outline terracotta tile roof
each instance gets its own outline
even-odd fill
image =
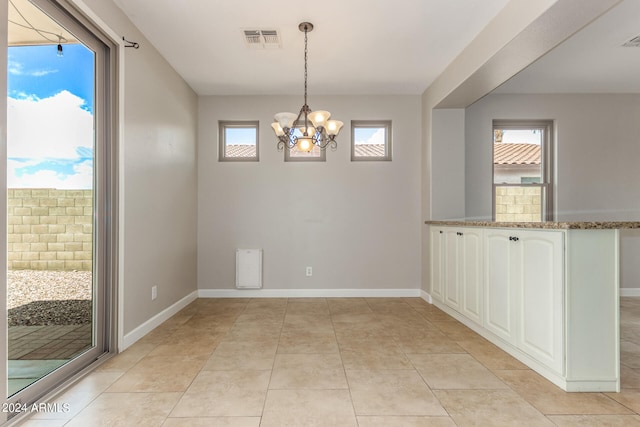
[[[355,144],[355,153],[356,157],[385,157],[385,148],[384,144]]]
[[[227,157],[231,157],[235,158],[240,157],[255,157],[256,154],[255,145],[240,144],[236,145],[227,145],[225,155]]]
[[[541,163],[541,146],[537,144],[515,143],[494,143],[494,164],[511,165],[524,165],[531,164],[533,165]]]

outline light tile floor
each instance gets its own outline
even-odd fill
[[[438,309],[417,298],[337,299],[199,299],[121,354],[113,358],[51,403],[68,404],[68,410],[35,413],[24,426],[278,426],[385,426],[640,426],[640,299],[622,299],[622,393],[565,393]]]

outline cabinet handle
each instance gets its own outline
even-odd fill
[[[440,229],[439,234],[443,234],[443,231],[441,230]]]
[[[519,241],[519,238],[514,236],[510,236],[509,239],[510,241],[514,241],[515,242]]]
[[[458,232],[456,233],[458,236],[462,236],[464,234],[462,232]]]

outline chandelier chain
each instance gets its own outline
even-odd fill
[[[307,38],[308,32],[307,28],[305,25],[304,38],[305,47],[304,52],[304,104],[307,105],[307,86],[308,68],[307,64],[308,58],[308,51],[307,44],[308,36]]]

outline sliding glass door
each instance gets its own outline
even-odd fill
[[[108,351],[110,301],[112,276],[113,218],[111,214],[114,198],[112,170],[113,149],[111,141],[111,50],[103,41],[65,9],[51,0],[9,0],[8,20],[7,119],[7,297],[8,373],[7,394],[10,402],[31,402]]]

